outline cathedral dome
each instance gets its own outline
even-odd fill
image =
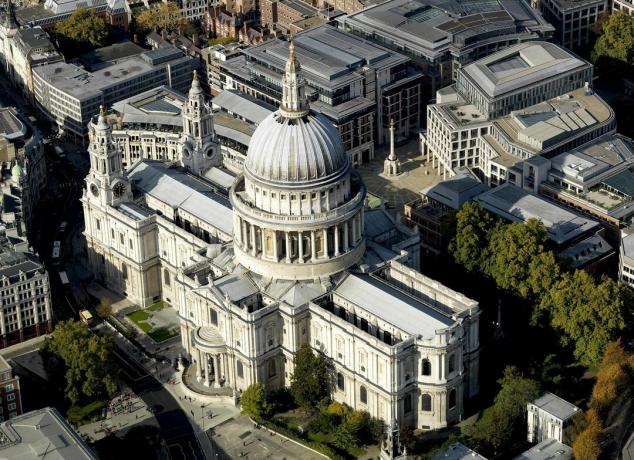
[[[339,133],[333,124],[322,115],[311,111],[306,97],[303,78],[298,74],[300,67],[295,55],[295,46],[292,40],[289,45],[289,56],[283,81],[282,103],[280,109],[263,120],[255,131],[250,141],[245,166],[246,173],[254,179],[269,183],[294,184],[302,184],[320,182],[327,178],[339,176],[349,170],[350,164]]]
[[[250,140],[245,168],[255,178],[268,182],[300,183],[317,181],[337,174],[348,167],[348,158],[337,130],[332,123],[319,114],[309,113],[299,118],[287,118],[281,110],[270,115],[258,126]]]

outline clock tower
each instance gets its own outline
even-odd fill
[[[183,133],[181,137],[181,164],[194,173],[201,176],[213,166],[220,166],[222,159],[221,150],[214,129],[212,109],[205,101],[205,96],[195,71],[194,71],[192,84],[187,100],[183,106],[182,113]]]
[[[121,154],[118,148],[114,143],[112,137],[112,129],[107,122],[103,106],[101,106],[97,121],[89,123],[90,137],[89,150],[90,164],[90,171],[86,179],[87,185],[87,194],[89,199],[97,201],[104,205],[116,205],[121,202],[133,200],[130,186],[122,166]]]

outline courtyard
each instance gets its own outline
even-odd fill
[[[160,301],[145,309],[138,309],[134,311],[126,313],[125,317],[150,338],[158,344],[166,341],[178,335],[179,327],[176,311],[164,302]]]
[[[401,163],[402,173],[395,177],[387,177],[383,175],[384,160],[389,153],[389,147],[384,147],[376,150],[374,160],[360,166],[356,169],[361,175],[370,195],[382,198],[387,206],[401,212],[405,204],[420,197],[420,190],[437,183],[444,179],[432,167],[430,162],[424,160],[421,155],[419,138],[397,147],[395,151]]]

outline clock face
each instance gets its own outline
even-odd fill
[[[120,182],[119,182],[115,184],[113,188],[113,192],[114,196],[118,198],[122,196],[125,192],[126,187],[124,183]]]
[[[99,190],[96,184],[91,184],[90,186],[90,190],[93,195],[93,196],[98,197],[99,195]]]

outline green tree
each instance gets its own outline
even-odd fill
[[[256,420],[264,419],[269,417],[271,410],[271,404],[268,402],[265,385],[261,383],[257,383],[249,386],[242,394],[240,400],[241,409],[242,413]]]
[[[549,314],[551,326],[559,331],[562,344],[573,348],[574,355],[582,364],[589,365],[598,364],[608,343],[616,339],[625,326],[626,311],[631,308],[630,294],[625,287],[604,276],[598,285],[586,271],[578,270],[572,274],[566,273],[562,276],[561,280],[554,284],[548,293],[542,300],[539,307]]]
[[[300,406],[306,409],[313,409],[325,397],[329,396],[331,392],[332,382],[332,372],[331,367],[324,357],[320,354],[316,355],[308,344],[304,343],[296,354],[294,360],[294,370],[291,380],[290,390],[296,403]]]
[[[94,399],[112,396],[117,389],[117,374],[112,355],[113,342],[111,335],[99,336],[90,332],[86,325],[76,321],[66,321],[58,324],[51,338],[46,339],[43,349],[47,361],[61,361],[64,369],[65,387],[64,391],[67,398],[74,404],[87,399]]]
[[[84,7],[78,8],[66,19],[57,23],[55,27],[55,34],[59,40],[62,48],[71,54],[78,54],[86,50],[98,47],[103,46],[107,43],[108,34],[108,30],[105,20],[96,15],[93,9],[88,9]]]
[[[162,3],[156,8],[152,8],[144,10],[136,17],[136,22],[137,28],[146,33],[156,29],[162,30],[175,31],[182,27],[186,24],[186,20],[181,16],[180,11],[176,3]]]
[[[481,271],[486,271],[486,267],[488,259],[488,249],[491,232],[497,227],[499,220],[481,207],[475,203],[468,202],[464,204],[460,210],[456,213],[456,234],[449,246],[449,251],[453,257],[456,263],[461,264],[468,272]]]
[[[532,287],[529,281],[531,263],[537,257],[544,252],[544,247],[547,237],[547,232],[541,221],[531,218],[525,223],[515,223],[499,226],[491,236],[489,251],[491,255],[491,262],[489,268],[489,273],[500,288],[517,293],[522,297],[527,298],[532,292]]]
[[[474,443],[480,449],[492,448],[496,453],[511,444],[513,440],[521,439],[525,432],[525,412],[527,403],[537,398],[539,394],[539,386],[536,381],[523,377],[515,367],[509,365],[504,371],[502,378],[497,381],[502,386],[493,405],[477,423],[470,427],[466,427],[464,432]]]
[[[618,12],[608,17],[603,23],[600,35],[595,44],[591,57],[593,62],[601,69],[603,74],[609,77],[612,72],[616,72],[618,77],[622,78],[624,72],[631,73],[631,67],[634,63],[634,19],[628,15],[622,12]]]
[[[552,251],[543,252],[532,258],[528,268],[528,286],[534,298],[540,301],[549,291],[553,284],[560,280],[562,271],[559,263]]]

